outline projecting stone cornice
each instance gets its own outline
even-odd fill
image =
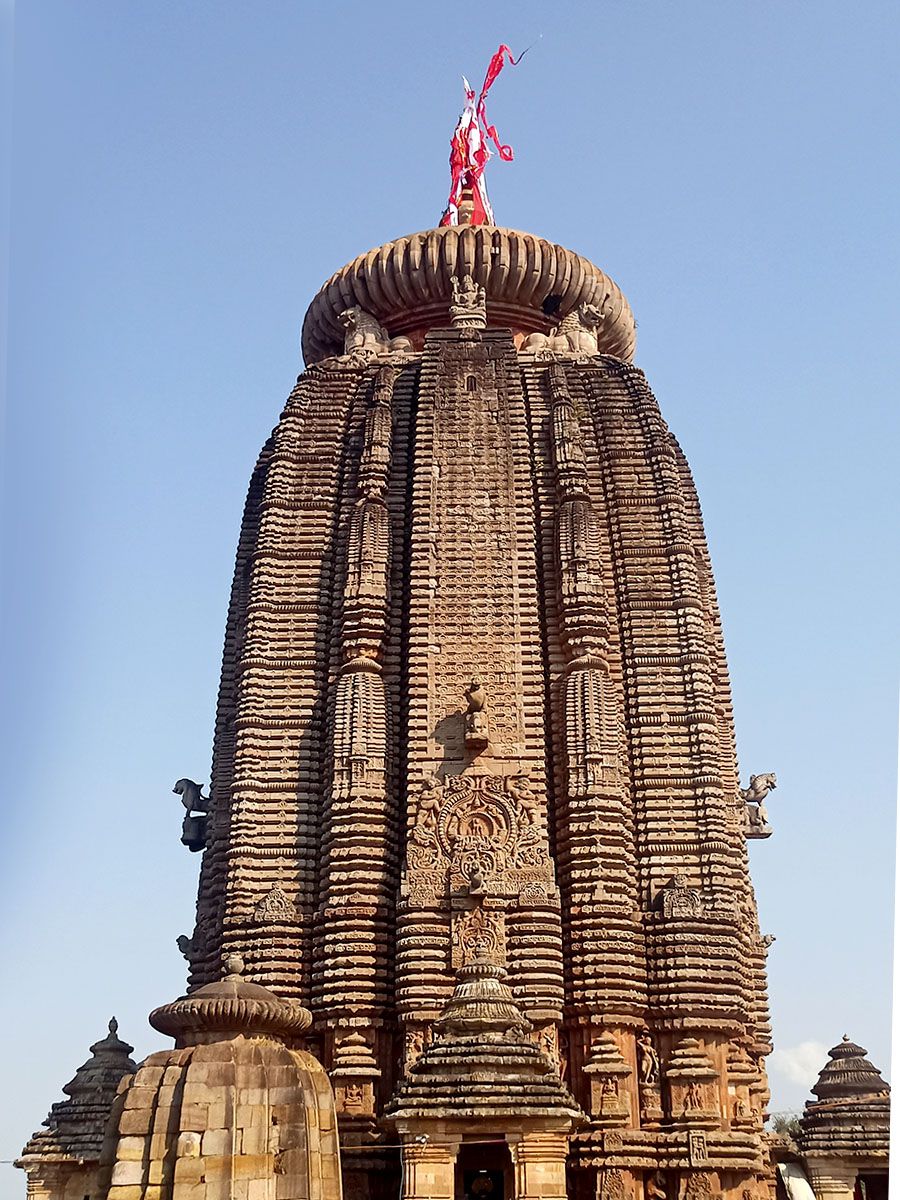
[[[519,344],[530,332],[546,333],[582,304],[596,304],[604,315],[598,331],[598,351],[631,361],[635,346],[635,322],[629,304],[618,286],[593,263],[572,251],[531,234],[484,225],[437,228],[406,236],[364,253],[335,273],[315,295],[303,323],[302,348],[307,365],[344,352],[344,330],[338,318],[343,311],[358,306],[377,319],[392,337],[407,336],[418,350],[429,328],[448,324],[452,277],[470,275],[485,288],[488,325],[511,328]]]

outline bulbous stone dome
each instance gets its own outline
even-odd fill
[[[310,305],[303,325],[302,348],[307,365],[342,352],[344,335],[338,317],[343,310],[357,305],[374,316],[392,335],[408,335],[418,350],[428,329],[446,323],[451,293],[450,277],[469,275],[486,290],[488,324],[511,328],[515,336],[546,331],[584,302],[598,305],[605,315],[599,334],[599,351],[630,361],[635,349],[635,322],[629,304],[618,286],[592,262],[568,249],[531,234],[485,225],[437,228],[402,237],[362,254],[335,273],[321,288]]]

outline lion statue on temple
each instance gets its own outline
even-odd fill
[[[741,798],[745,801],[758,804],[767,796],[770,791],[777,787],[776,773],[765,773],[757,775],[751,775],[749,787],[741,790]]]
[[[598,340],[599,328],[605,318],[605,314],[600,306],[592,303],[583,303],[565,317],[549,334],[533,333],[526,340],[523,346],[524,351],[531,350],[592,355],[598,353]]]
[[[342,311],[339,315],[339,320],[345,331],[344,340],[344,354],[360,354],[364,356],[375,356],[395,352],[411,351],[413,348],[410,339],[404,336],[391,338],[388,332],[372,314],[358,306],[353,306]]]
[[[750,776],[749,788],[739,790],[740,799],[739,804],[745,806],[747,826],[750,830],[768,830],[768,814],[765,800],[769,793],[777,787],[776,774],[771,772]]]

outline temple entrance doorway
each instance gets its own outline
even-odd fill
[[[456,1161],[455,1182],[455,1200],[514,1200],[513,1171],[509,1147],[499,1138],[495,1141],[491,1140],[491,1135],[485,1135],[483,1139],[464,1140],[460,1145]]]

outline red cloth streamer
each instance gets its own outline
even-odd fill
[[[512,161],[514,156],[511,146],[500,143],[495,126],[487,123],[485,108],[485,100],[487,93],[503,68],[507,57],[511,65],[516,65],[521,59],[521,54],[517,60],[508,45],[502,44],[492,58],[489,64],[478,100],[477,109],[479,120],[486,136],[494,143],[501,158],[505,161]]]
[[[523,57],[515,58],[508,46],[503,44],[491,59],[478,97],[465,78],[466,103],[452,136],[450,158],[451,184],[447,207],[440,222],[441,226],[458,224],[458,206],[463,190],[470,189],[473,195],[474,209],[471,220],[472,224],[495,223],[483,176],[484,169],[492,154],[489,143],[494,145],[501,159],[508,162],[514,158],[512,147],[501,143],[495,126],[487,122],[485,103],[487,93],[508,60],[511,65],[516,65]]]

